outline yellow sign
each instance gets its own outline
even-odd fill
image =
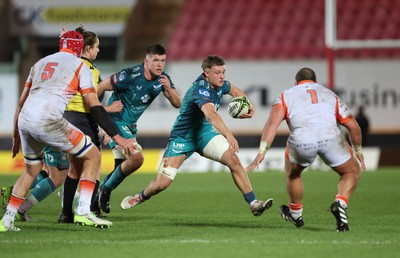
[[[13,153],[10,151],[0,151],[0,174],[15,174],[17,175],[22,173],[24,169],[24,161],[22,153],[19,153],[15,158],[11,158]],[[144,159],[144,163],[140,169],[136,173],[157,173],[159,164],[162,154],[162,150],[155,149],[157,150],[143,150]],[[111,150],[104,150],[102,154],[102,172],[106,174],[114,170],[114,160]]]
[[[82,23],[86,23],[90,22],[97,23],[122,23],[126,21],[129,17],[131,15],[132,9],[125,6],[117,7],[113,6],[105,7],[60,7],[51,7],[43,11],[42,16],[43,20],[49,23],[61,23],[65,22],[72,23],[70,22]]]

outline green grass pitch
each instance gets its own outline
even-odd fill
[[[248,174],[258,199],[274,198],[274,206],[260,217],[253,217],[241,194],[236,188],[229,173],[186,173],[178,174],[173,184],[167,191],[132,209],[124,211],[118,205],[124,196],[138,192],[143,189],[156,174],[134,174],[127,178],[112,195],[111,212],[106,217],[114,223],[110,229],[99,229],[74,225],[57,224],[57,218],[61,210],[59,199],[55,193],[32,209],[30,215],[37,221],[31,222],[15,222],[23,230],[19,232],[9,232],[0,234],[0,257],[39,257],[43,258],[80,257],[171,257],[175,258],[206,257],[372,257],[399,257],[400,253],[400,173],[399,168],[387,168],[363,174],[358,188],[350,201],[348,211],[350,232],[335,232],[335,219],[327,210],[336,193],[336,185],[339,178],[334,172],[308,171],[303,174],[305,193],[303,201],[305,226],[299,230],[279,216],[278,208],[282,204],[287,204],[284,173],[275,171]],[[16,176],[0,175],[0,186],[14,184]],[[1,209],[0,216],[5,212]]]

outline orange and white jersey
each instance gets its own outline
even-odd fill
[[[43,58],[36,63],[31,69],[30,73],[24,87],[31,87],[29,95],[20,113],[20,117],[30,121],[35,121],[41,124],[46,124],[50,121],[58,120],[62,117],[68,103],[72,96],[79,92],[83,95],[87,93],[96,93],[93,83],[92,75],[88,67],[82,60],[71,53],[70,49],[62,49],[61,51]]]
[[[352,116],[351,112],[345,103],[341,101],[335,93],[323,86],[313,82],[314,81],[301,81],[298,85],[294,86],[289,89],[284,91],[275,101],[274,105],[279,104],[283,106],[285,113],[285,117],[291,132],[294,133],[297,131],[308,130],[315,128],[320,129],[333,127],[337,128],[337,123],[342,124],[349,120]]]
[[[299,84],[283,92],[275,101],[274,105],[282,105],[285,112],[285,118],[290,130],[290,134],[288,140],[288,153],[290,161],[305,166],[310,165],[318,154],[321,155],[325,162],[331,166],[336,166],[342,164],[350,158],[350,154],[346,142],[342,136],[337,123],[343,124],[353,117],[346,104],[339,99],[337,95],[327,88],[312,81],[301,81]]]

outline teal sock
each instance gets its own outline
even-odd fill
[[[42,170],[40,172],[31,186],[30,189],[32,189],[36,187],[36,185],[44,179],[48,177],[48,173],[47,175],[46,171]]]
[[[45,179],[47,180],[43,180],[39,183],[37,185],[34,189],[31,194],[35,197],[38,202],[40,202],[56,190],[56,188],[53,182],[50,178]]]
[[[115,189],[126,177],[127,176],[123,174],[121,170],[121,165],[119,165],[114,171],[110,177],[105,183],[102,187],[102,189],[106,188],[105,190],[111,191]]]
[[[253,191],[250,192],[243,195],[247,203],[248,202],[250,205],[255,199],[256,201],[256,197]]]

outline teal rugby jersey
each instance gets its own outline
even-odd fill
[[[222,100],[222,96],[229,93],[231,90],[231,85],[229,81],[224,81],[223,86],[213,89],[203,75],[200,75],[188,90],[183,99],[179,114],[174,124],[171,134],[171,138],[179,136],[184,138],[197,132],[204,131],[205,127],[210,127],[211,125],[205,117],[204,113],[200,110],[202,106],[207,103],[213,103],[218,111]]]
[[[109,113],[114,121],[119,122],[124,122],[132,124],[136,124],[137,120],[154,100],[164,89],[163,85],[159,82],[160,76],[153,80],[149,81],[144,76],[144,69],[143,64],[124,69],[110,77],[112,88],[113,86],[113,91],[108,101],[108,106],[114,101],[121,100],[124,107],[120,113]],[[170,82],[171,87],[175,89],[175,87],[170,77],[167,73],[163,72],[162,75],[166,75]]]

